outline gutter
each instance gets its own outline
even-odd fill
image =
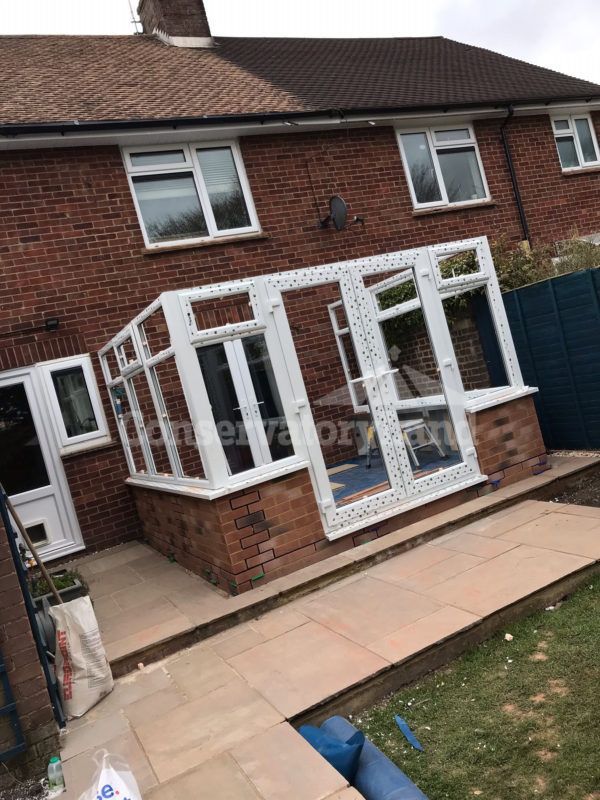
[[[514,114],[514,106],[508,105],[507,110],[507,114],[500,128],[505,155],[510,174],[514,194],[524,238],[531,248],[531,238],[527,219],[512,156],[510,145],[507,134],[507,126]]]
[[[305,111],[260,113],[227,115],[208,115],[184,117],[152,118],[120,120],[104,120],[79,122],[78,120],[50,123],[0,124],[0,136],[7,137],[41,134],[54,134],[63,135],[70,133],[129,130],[145,128],[175,129],[186,126],[227,125],[252,123],[261,125],[271,122],[280,122],[294,125],[293,120],[301,121],[326,117],[342,122],[351,122],[353,117],[370,118],[380,116],[388,117],[413,113],[443,114],[453,111],[462,110],[466,111],[485,107],[485,103],[451,104],[430,107],[420,106],[379,107],[343,109],[325,109]],[[559,97],[523,100],[500,100],[493,108],[500,110],[508,107],[513,109],[515,104],[531,105],[540,104],[547,107],[555,103],[580,101],[585,104],[600,100],[600,95],[581,98]]]

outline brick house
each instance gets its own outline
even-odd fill
[[[600,233],[600,86],[446,39],[324,40],[212,38],[201,0],[142,0],[139,11],[146,33],[133,36],[30,36],[0,38],[4,77],[0,105],[0,262],[2,289],[0,335],[0,477],[47,560],[144,537],[157,549],[234,594],[543,468],[545,454],[529,387],[523,385],[485,237],[538,244]]]

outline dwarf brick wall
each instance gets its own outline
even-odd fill
[[[547,468],[546,455],[532,399],[528,396],[471,416],[471,426],[477,445],[482,472],[489,472],[486,484],[452,494],[331,542],[325,538],[309,473],[305,469],[212,501],[135,486],[131,487],[147,541],[160,552],[230,593],[236,594],[408,525]]]
[[[522,233],[500,138],[499,119],[475,122],[475,130],[493,202],[483,207],[424,214],[414,212],[392,127],[248,137],[240,143],[259,219],[266,238],[181,250],[147,253],[117,146],[0,152],[0,370],[26,365],[51,357],[95,352],[161,291],[355,258],[483,234],[517,243]],[[512,119],[509,134],[534,242],[552,242],[569,236],[575,226],[581,235],[600,231],[599,172],[566,176],[561,173],[548,116]],[[106,546],[141,533],[133,502],[122,490],[127,474],[124,457],[109,449],[72,457],[66,465],[85,541],[90,547]],[[334,192],[344,195],[352,214],[361,214],[366,222],[341,232],[317,227],[313,187],[322,216],[327,213],[327,200]],[[58,332],[30,331],[49,316],[61,319]],[[113,416],[105,396],[106,413],[114,436]],[[95,473],[103,490],[92,486]],[[594,114],[597,129],[600,136],[600,115]],[[99,385],[103,380],[94,357]]]
[[[37,652],[18,579],[10,551],[6,531],[0,518],[0,647],[7,670],[7,674],[16,703],[21,724],[28,746],[26,751],[7,763],[8,770],[19,778],[29,776],[40,777],[44,771],[49,757],[59,753],[58,731],[54,718],[45,681]],[[8,729],[3,716],[0,726],[0,750],[8,749],[16,744],[13,733]],[[0,797],[3,789],[11,786],[13,782],[10,775],[3,771],[0,774]],[[0,705],[4,705],[6,701],[2,698]]]
[[[229,592],[236,593],[246,590],[289,565],[291,570],[315,561],[315,544],[324,537],[310,477],[306,469],[212,501],[136,487],[132,488],[145,536],[149,543],[163,554],[174,558],[179,563]]]
[[[546,449],[543,441],[533,399],[530,395],[480,412],[470,416],[469,421],[482,472],[488,476],[488,482],[495,487],[507,485],[529,475],[543,470],[546,463]]]

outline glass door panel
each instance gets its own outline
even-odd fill
[[[251,403],[254,407],[254,414],[261,422],[271,459],[274,461],[293,456],[294,452],[286,419],[264,335],[247,336],[235,342],[242,373],[246,364],[253,389]]]
[[[48,486],[50,481],[24,384],[16,383],[8,385],[0,386],[0,479],[8,495],[18,495]]]
[[[365,338],[357,314],[357,304],[350,279],[284,291],[283,296],[285,311],[314,424],[318,447],[323,457],[329,494],[336,509],[369,502],[395,491],[390,478],[386,454],[382,452],[378,427],[374,421],[373,406],[377,405],[380,414],[382,405],[371,368],[358,354],[357,339]]]
[[[224,343],[219,343],[197,348],[197,355],[210,401],[219,439],[225,453],[230,472],[235,474],[255,467],[260,458],[256,458],[249,440],[245,416],[247,408],[243,398],[238,397]]]
[[[377,276],[370,275],[365,282],[371,297],[387,365],[393,385],[393,398],[390,404],[401,430],[401,438],[408,457],[415,492],[419,492],[419,480],[451,469],[462,463],[463,459],[457,439],[453,417],[449,407],[440,364],[431,338],[413,268],[395,276],[388,273]]]

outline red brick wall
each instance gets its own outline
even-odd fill
[[[164,253],[146,253],[119,152],[117,147],[75,148],[0,153],[0,340],[3,346],[0,365],[3,369],[58,355],[71,355],[84,351],[95,353],[120,327],[165,290],[388,252],[393,250],[471,236],[505,237],[514,243],[522,238],[510,180],[501,146],[498,119],[476,123],[476,133],[494,204],[483,208],[422,215],[414,215],[393,129],[354,129],[338,132],[250,137],[242,141],[242,151],[260,222],[267,238]],[[567,236],[575,221],[581,234],[600,230],[599,174],[562,177],[547,116],[513,120],[510,134],[534,239],[552,241]],[[95,546],[115,543],[137,532],[134,509],[123,493],[122,482],[126,475],[125,460],[109,450],[71,458],[68,469],[85,540]],[[312,187],[324,216],[329,195],[340,192],[350,204],[350,212],[364,216],[365,224],[340,232],[318,229]],[[59,332],[19,333],[51,316],[61,319]],[[95,469],[101,472],[103,492],[90,490]],[[121,522],[110,520],[115,512],[124,516]],[[112,427],[112,414],[106,402],[106,410]]]
[[[503,486],[544,469],[546,462],[546,449],[543,441],[533,399],[530,395],[517,400],[479,412],[469,418],[473,439],[477,450],[481,471],[488,476],[488,482],[495,486]]]
[[[533,244],[561,241],[575,234],[583,235],[600,232],[600,171],[562,174],[550,121],[547,116],[522,118],[509,123],[509,138],[525,210],[531,231]],[[600,139],[600,112],[593,112],[592,117],[597,135]]]
[[[7,764],[11,772],[22,775],[27,774],[38,776],[42,774],[49,756],[58,754],[58,731],[54,718],[45,681],[32,634],[20,587],[9,548],[6,531],[0,518],[0,648],[6,666],[8,678],[14,695],[22,728],[28,744],[28,750]],[[3,717],[0,726],[0,750],[8,749],[16,744],[14,736],[5,723]],[[10,778],[4,773],[0,773],[0,788],[10,785]],[[8,701],[1,698],[0,706]]]

